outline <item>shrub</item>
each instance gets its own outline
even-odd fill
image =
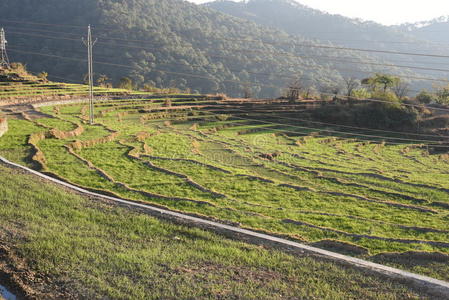
[[[364,88],[359,88],[361,89],[356,89],[352,91],[352,96],[359,99],[364,99],[371,98],[371,94],[368,90]]]
[[[375,91],[371,96],[372,99],[386,101],[394,103],[398,103],[399,101],[398,97],[392,92],[390,91]]]
[[[312,117],[321,121],[345,125],[354,125],[362,127],[366,127],[382,129],[393,129],[397,130],[402,128],[410,130],[414,130],[417,126],[417,121],[419,116],[419,112],[416,109],[402,106],[398,103],[374,103],[359,102],[355,105],[345,104],[336,104],[318,107],[318,108],[312,111]]]
[[[22,64],[23,63],[19,63],[15,62],[17,63],[11,63],[11,69],[15,72],[20,75],[28,75],[28,73],[26,69],[26,65]]]
[[[47,81],[48,73],[46,72],[39,72],[41,73],[37,74],[37,77],[42,80],[45,81]]]
[[[122,77],[124,78],[121,78],[117,86],[118,88],[122,89],[133,90],[134,86],[132,79],[131,79],[127,77]]]
[[[436,102],[440,104],[447,105],[449,104],[449,87],[445,87],[437,91],[436,96]]]
[[[221,115],[217,115],[216,118],[221,121],[227,121],[230,117],[230,115],[224,114],[219,114]]]
[[[148,92],[157,93],[161,91],[161,89],[157,88],[153,82],[148,82],[150,83],[145,83],[143,87],[143,91]]]
[[[422,91],[416,96],[416,100],[420,102],[420,103],[427,104],[434,102],[436,102],[437,97],[433,94],[426,91]]]

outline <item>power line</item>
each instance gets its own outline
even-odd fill
[[[260,123],[271,124],[277,126],[284,126],[294,128],[313,130],[326,132],[339,134],[352,136],[356,137],[373,138],[378,139],[389,140],[404,141],[418,143],[416,142],[437,143],[445,142],[443,141],[414,139],[376,135],[362,134],[344,131],[340,131],[320,128],[303,126],[294,125],[258,119],[249,117],[249,118],[240,117],[234,116],[237,114],[232,114],[233,118],[249,121],[255,121]],[[211,115],[199,116],[191,116],[192,118],[207,117],[212,115],[215,116],[220,116],[224,114],[220,114],[212,113],[208,111]],[[257,114],[253,112],[237,109],[247,115],[250,114]],[[176,118],[171,119],[164,118],[163,121],[175,121],[180,119]],[[299,133],[296,131],[282,130],[280,129],[275,131]],[[403,145],[404,143],[389,142],[389,143]],[[392,132],[399,134],[409,134],[404,132]],[[449,145],[441,145],[444,147],[449,147]],[[281,117],[281,119],[291,119],[289,118],[285,118]]]
[[[320,58],[329,59],[335,62],[351,63],[355,64],[381,66],[395,68],[399,68],[420,70],[442,72],[449,72],[449,69],[430,68],[415,66],[408,66],[392,64],[368,62],[353,61],[349,60],[344,60],[338,57],[326,56],[321,56],[299,55],[291,53],[280,53],[262,50],[238,49],[231,49],[234,51],[248,53],[256,53],[286,56],[296,58]],[[134,49],[153,50],[160,50],[160,47],[153,47],[118,44],[111,44],[103,42],[98,43],[101,44],[113,47],[118,47]],[[44,38],[55,39],[78,41],[77,39],[64,37],[47,36],[29,33],[16,32],[12,31],[12,34],[26,35]],[[413,54],[413,55],[430,57],[449,58],[449,56],[418,54]],[[328,46],[302,45],[298,46],[317,47],[323,47],[331,49],[340,49],[335,47]],[[406,55],[406,53],[388,51],[384,53],[402,54]],[[358,50],[360,49],[345,48],[340,50]],[[374,50],[364,49],[364,51],[385,51],[383,50]],[[118,39],[116,40],[130,41],[134,40]],[[237,40],[235,39],[230,39],[222,38],[225,40]],[[107,40],[112,38],[104,38]],[[238,40],[241,41],[248,41],[246,40]],[[211,49],[214,50],[221,50],[219,49]],[[209,55],[207,56],[214,57]]]
[[[271,124],[286,126],[301,128],[316,130],[324,131],[329,132],[341,134],[348,134],[350,133],[340,131],[329,130],[325,130],[307,127],[301,126],[295,126],[277,123],[269,122]],[[357,136],[381,138],[395,139],[393,140],[419,141],[428,142],[432,142],[434,141],[422,140],[414,140],[399,138],[395,138],[380,136],[368,135],[364,135],[352,133],[349,134]],[[161,72],[176,74],[182,74],[191,76],[195,76],[196,75],[176,72],[163,71]],[[92,56],[90,54],[89,59],[89,65],[91,68],[92,64],[92,59],[91,61]],[[124,65],[115,64],[101,63],[103,64],[114,65],[124,67]],[[250,119],[256,121],[263,122],[265,121],[263,121],[255,119]],[[56,57],[58,56],[51,55],[51,57]],[[92,80],[90,80],[90,83],[92,83]],[[91,72],[88,73],[91,74]],[[90,38],[90,33],[89,36]],[[59,57],[62,58],[64,57]]]
[[[157,71],[169,74],[185,76],[205,79],[212,80],[218,80],[209,76],[188,73],[168,71],[159,69],[153,69],[153,71]],[[85,59],[71,58],[55,55],[38,53],[26,51],[22,51],[13,49],[12,51],[28,54],[40,55],[55,58],[66,59],[74,61],[83,62],[88,61]],[[132,66],[113,63],[101,62],[93,62],[96,64],[111,66],[125,68],[129,68],[133,69]],[[279,88],[279,86],[272,85],[268,85],[260,83],[246,82],[252,85],[256,84],[262,86],[275,88]],[[246,83],[241,81],[235,80],[229,80],[223,79],[222,82],[229,82],[241,84],[245,84]],[[371,101],[385,103],[389,103],[391,102],[374,99],[363,99],[366,101]],[[449,111],[449,109],[435,108],[431,108],[435,110]],[[415,107],[419,107],[418,105],[404,104],[403,105]],[[321,93],[325,95],[335,96],[335,94],[327,93]],[[339,97],[347,97],[341,95]],[[449,82],[448,80],[443,82]],[[291,76],[288,77],[291,78]]]
[[[426,70],[435,71],[449,72],[449,69],[423,68],[419,67],[407,66],[403,66],[388,64],[381,64],[373,63],[373,65],[393,67],[401,68]],[[249,50],[233,49],[233,51],[242,52],[256,52],[264,54],[268,53],[273,55],[277,55],[293,57],[298,58],[312,58],[312,56],[298,56],[291,54],[287,54],[272,52],[268,52],[257,50]],[[449,82],[449,80],[437,79],[425,77],[413,76],[395,75],[398,77],[419,80],[423,80],[439,82]],[[160,48],[154,48],[135,46],[118,45],[114,45],[107,43],[101,42],[97,43],[113,47],[120,47],[141,49],[152,50],[160,50]],[[366,65],[371,63],[365,63],[357,62],[353,61],[341,60],[334,58],[330,57],[328,58],[336,62],[353,63]],[[340,71],[359,72],[369,74],[374,73],[370,71],[343,69],[337,69],[335,70]],[[78,41],[79,40],[67,38],[63,38],[61,39],[68,40]],[[212,57],[219,57],[216,55],[206,55]],[[47,37],[53,39],[58,39],[60,38],[54,37]],[[36,35],[43,38],[47,36]],[[225,58],[230,58],[225,56],[219,56]],[[25,34],[30,35],[37,36],[32,34]]]
[[[153,69],[153,70],[170,74],[186,76],[206,79],[211,80],[215,80],[217,79],[207,76],[179,72],[175,72],[157,69]],[[13,50],[14,51],[23,53],[28,54],[41,55],[55,58],[66,59],[76,61],[86,61],[85,59],[81,59],[71,58],[55,55],[38,53],[34,52],[27,51]],[[132,66],[113,63],[101,62],[94,62],[97,64],[113,66],[125,68],[129,68],[133,69]],[[402,76],[400,77],[407,78],[413,78],[425,80],[438,81],[445,82],[449,82],[449,80],[442,80],[426,78],[407,76],[408,77]],[[220,81],[227,82],[231,82],[241,84],[246,83],[241,81],[235,80],[228,80],[224,79]],[[251,84],[257,84],[263,86],[279,88],[278,86],[268,85],[263,84],[259,83],[250,83]],[[373,99],[364,99],[370,101],[390,103],[387,101]],[[443,110],[448,111],[445,109],[431,108],[437,110]],[[418,107],[420,106],[414,105],[408,105],[411,106]],[[333,96],[335,94],[327,94]],[[288,77],[291,78],[291,76]],[[350,70],[353,71],[355,70]],[[360,71],[363,72],[365,71]],[[368,73],[370,72],[365,72]]]
[[[373,43],[380,44],[378,43],[393,44],[409,44],[413,45],[425,43],[429,44],[438,45],[449,46],[449,43],[445,42],[437,42],[429,40],[425,40],[407,41],[395,41],[375,40],[352,40],[336,38],[316,37],[308,37],[312,39],[323,40],[323,39],[331,41],[355,42],[366,43]]]
[[[420,44],[424,43],[440,45],[445,45],[449,46],[449,43],[445,42],[437,42],[429,40],[402,41],[396,41],[374,40],[355,40],[341,39],[329,38],[317,37],[305,36],[306,34],[323,33],[332,33],[332,36],[335,36],[335,34],[346,35],[349,33],[342,32],[338,32],[324,31],[320,32],[312,31],[303,31],[298,33],[309,39],[322,40],[333,41],[331,40],[340,41],[352,42],[375,43],[379,43],[402,44]],[[45,23],[31,22],[21,21],[5,20],[1,20],[2,22],[20,24],[24,24],[37,25],[57,27],[62,26],[62,27],[79,28],[84,28],[84,26],[78,25],[59,24],[53,23]],[[132,40],[120,38],[112,38],[106,38],[108,39],[124,41],[147,42],[152,42],[152,41],[140,39],[136,39]],[[101,27],[105,28],[113,26],[110,25],[102,24],[97,24],[102,32]],[[57,31],[39,30],[42,31],[56,33],[64,33],[64,32]],[[426,31],[429,32],[446,32],[444,31]],[[291,36],[295,36],[297,34],[290,34]],[[29,28],[25,28],[26,30],[30,30]],[[37,29],[31,29],[35,31]],[[71,33],[65,33],[67,34],[73,34]]]
[[[444,141],[427,140],[411,139],[403,138],[374,135],[360,134],[349,132],[339,131],[326,129],[295,125],[280,123],[252,118],[236,117],[238,116],[233,115],[233,118],[249,121],[254,121],[259,123],[270,124],[277,126],[283,126],[293,128],[312,130],[323,132],[335,133],[336,134],[347,135],[353,137],[371,138],[385,140],[391,140],[407,142],[412,142],[417,144],[417,142],[440,143]],[[270,130],[282,132],[287,132],[291,133],[300,134],[299,132],[295,131],[281,129],[277,129],[271,128]],[[393,142],[390,141],[387,143],[399,145],[403,145],[406,143]],[[169,119],[164,118],[163,121],[178,120],[180,118]],[[380,141],[374,140],[368,140],[375,143]],[[215,114],[211,114],[215,116],[219,116],[222,114]],[[443,147],[449,147],[449,145],[440,145]],[[301,134],[306,136],[307,134]],[[194,117],[199,117],[197,116],[191,116]]]
[[[15,20],[2,19],[0,22],[12,23],[17,24],[26,24],[33,25],[52,26],[64,27],[77,28],[81,28],[85,29],[85,26],[77,25],[64,24],[46,23],[31,22],[27,21],[18,20],[14,21]]]
[[[234,118],[251,121],[255,121],[260,123],[271,124],[278,126],[285,126],[293,128],[306,129],[311,130],[322,131],[326,132],[339,134],[352,136],[372,138],[378,139],[389,140],[406,141],[415,143],[420,142],[439,143],[444,141],[424,140],[393,137],[374,135],[360,134],[348,132],[332,130],[326,129],[294,125],[286,124],[269,121],[251,118],[234,117]],[[286,132],[292,132],[287,130],[280,130]],[[442,145],[445,147],[449,147],[449,145]],[[218,115],[220,114],[215,114]],[[404,143],[399,143],[402,144]]]
[[[68,57],[57,55],[41,53],[34,52],[30,51],[27,51],[19,50],[14,47],[13,46],[11,52],[15,52],[24,54],[37,55],[49,57],[62,59],[76,61],[80,62],[87,61],[86,59],[76,58]]]
[[[50,36],[33,33],[23,32],[11,31],[11,34],[20,35],[31,36],[35,37],[51,39],[62,40],[66,40],[75,41],[79,42],[79,39],[63,37]]]
[[[79,37],[81,35],[80,33],[76,33],[61,31],[46,30],[42,29],[30,28],[26,28],[8,25],[6,26],[4,26],[4,28],[8,28],[12,30],[16,30],[28,32],[46,33],[57,34],[66,35],[70,35]]]
[[[410,142],[416,144],[419,142],[425,142],[427,146],[449,147],[449,145],[441,144],[444,141],[427,140],[413,139],[393,137],[387,136],[373,135],[361,134],[350,132],[332,130],[312,127],[302,126],[280,123],[252,118],[251,117],[247,118],[236,116],[236,114],[232,114],[232,118],[241,120],[273,125],[274,126],[283,126],[291,128],[297,128],[303,130],[312,130],[321,132],[325,132],[337,134],[352,137],[359,137],[364,138],[361,140],[377,143],[379,142],[379,140],[365,139],[368,138],[380,139],[386,141],[390,144],[399,145],[408,145],[404,142]],[[309,135],[309,134],[291,130],[271,128],[269,129],[273,131],[293,133],[299,135]],[[216,117],[223,114],[210,113],[209,115],[194,116],[190,116],[190,118],[195,118],[215,116]],[[179,120],[179,117],[175,118],[164,118],[163,121],[175,121]],[[341,138],[341,136],[330,135],[330,136],[339,137]],[[249,115],[247,114],[253,112],[245,112],[244,114]],[[395,141],[402,141],[400,142],[393,142]]]
[[[286,120],[290,120],[298,122],[309,123],[319,124],[323,125],[327,125],[337,127],[341,127],[345,128],[352,129],[367,131],[371,131],[388,133],[404,135],[418,136],[429,137],[436,137],[440,138],[444,137],[440,135],[418,134],[420,133],[403,132],[395,131],[379,129],[375,129],[363,127],[352,126],[339,124],[322,122],[309,120],[305,119],[298,119],[289,117],[285,117],[278,115],[271,115],[272,117],[281,119]],[[244,109],[233,108],[234,111],[238,111],[246,113],[254,113],[253,111],[243,110]]]
[[[135,40],[125,39],[121,38],[101,37],[102,40],[106,39],[107,40],[114,40],[130,42],[145,42],[154,44],[154,41],[146,40]],[[302,55],[296,57],[307,58],[320,58],[329,59],[334,61],[338,61],[339,57],[332,56],[316,55],[310,55],[306,56]],[[72,35],[79,36],[79,34],[70,33],[58,31],[41,30],[31,29],[31,31],[35,31],[49,33],[56,33]],[[440,65],[445,65],[444,63],[438,62],[440,63],[424,62],[410,61],[400,60],[399,62],[403,62],[419,64]],[[136,48],[140,49],[140,47],[150,50],[155,50],[161,48],[152,48],[140,46],[130,45],[118,45],[123,46],[129,47]],[[352,61],[343,61],[345,62],[361,64],[366,65],[371,63]],[[383,64],[381,65],[396,67],[401,67],[389,64]],[[414,68],[417,66],[403,66],[409,68]],[[17,33],[20,34],[30,34],[27,32],[25,33]],[[210,57],[216,57],[218,56],[207,55]],[[56,38],[54,37],[47,37],[50,38]],[[43,35],[38,37],[44,37]],[[441,71],[447,71],[446,69]],[[448,62],[446,65],[449,65]],[[420,69],[423,67],[419,67]]]
[[[381,132],[394,134],[415,136],[430,137],[444,138],[445,137],[440,135],[422,134],[409,132],[386,130],[380,129],[376,129],[361,127],[344,125],[331,123],[321,122],[309,120],[293,118],[289,117],[285,117],[278,115],[270,115],[270,117],[286,120],[290,120],[298,122],[308,123],[312,123],[324,125],[328,125],[336,127],[341,127],[360,130],[367,131]],[[233,111],[238,111],[242,114],[257,114],[256,112],[232,107],[234,108],[229,109]],[[146,99],[141,99],[138,101],[136,101],[130,104],[125,104],[119,106],[122,107],[130,107],[141,104],[138,102]],[[183,100],[179,100],[177,101],[173,101],[173,103],[188,104],[197,104],[200,102],[195,101],[187,102]],[[210,112],[210,108],[206,111]],[[116,104],[116,101],[112,102]],[[204,102],[210,102],[209,100]],[[102,103],[103,105],[108,103]],[[259,115],[263,115],[260,112]],[[412,140],[416,141],[415,139]],[[306,105],[306,103],[303,104]],[[235,113],[232,114],[235,115]]]
[[[10,51],[26,54],[37,55],[68,60],[81,62],[85,62],[86,59],[67,57],[57,55],[40,53],[28,51],[18,50],[14,48]],[[171,74],[187,76],[206,79],[211,80],[216,80],[218,79],[207,76],[188,73],[175,72],[154,68],[152,70],[166,73]],[[437,79],[429,78],[425,77],[409,76],[399,76],[397,77],[413,79],[424,80],[449,83],[449,80]],[[134,69],[134,67],[127,65],[97,61],[93,62],[96,64],[125,68]],[[372,74],[372,72],[350,69],[338,69],[341,71],[358,72],[368,74]],[[280,88],[279,86],[260,83],[246,82],[254,85],[254,84],[262,86],[276,88]],[[297,76],[291,75],[287,75],[275,74],[278,77],[284,77],[282,78],[292,79],[297,78]],[[242,84],[246,83],[241,81],[235,80],[230,80],[222,79],[219,81],[226,82],[230,82]],[[265,76],[273,74],[267,73],[247,72],[256,75],[263,75]],[[176,64],[179,65],[185,65],[181,64]]]
[[[326,132],[339,134],[353,136],[368,138],[373,138],[394,140],[401,141],[418,142],[437,143],[442,141],[427,140],[413,139],[393,137],[374,135],[361,134],[341,131],[318,128],[309,127],[305,126],[300,126],[287,124],[279,123],[251,118],[245,118],[239,117],[233,116],[238,119],[245,120],[254,121],[267,124],[271,124],[279,126],[284,126],[303,129],[323,131]],[[254,112],[249,111],[244,111],[246,110],[236,109],[243,112],[246,114]],[[401,134],[408,134],[403,132],[392,132],[390,133]],[[293,119],[290,118],[275,116],[281,119]],[[367,128],[351,127],[358,129],[365,129]],[[349,126],[345,126],[338,125],[336,126],[347,127]],[[287,130],[280,130],[286,132],[290,132]],[[326,123],[320,122],[314,122],[319,123],[325,124]],[[218,113],[213,115],[219,115]],[[402,142],[398,144],[403,144]]]
[[[259,42],[264,44],[277,45],[288,45],[292,46],[293,45],[301,47],[320,48],[324,49],[343,50],[352,51],[365,52],[380,53],[398,55],[417,56],[428,57],[445,58],[449,58],[449,55],[430,54],[420,53],[403,52],[397,51],[392,51],[372,49],[366,49],[356,48],[344,47],[325,45],[316,45],[300,43],[289,44],[285,43],[277,42],[273,42],[258,40],[241,39],[229,38],[221,38],[224,40],[235,41],[250,42],[254,43],[255,42]]]
[[[11,47],[19,50],[20,50],[24,48],[29,51],[37,52],[42,50],[42,48],[37,49],[31,48],[27,45],[26,44],[22,44],[14,43],[15,46]],[[56,53],[61,52],[67,53],[68,52],[79,55],[85,56],[85,51],[78,50],[71,48],[73,49],[68,50],[64,50],[50,49]],[[109,59],[114,58],[116,57],[114,56],[108,55],[96,54],[96,57],[100,57]],[[51,50],[47,47],[45,47],[45,50]],[[80,39],[76,41],[78,42],[82,39]]]
[[[154,41],[149,40],[135,39],[129,39],[109,37],[101,37],[102,40],[124,41],[129,42],[141,42],[150,43],[154,44]],[[65,34],[70,35],[79,36],[79,34],[65,32],[59,31],[54,31],[35,29],[31,29],[26,28],[23,29],[28,31],[24,33],[21,32],[17,34],[23,34],[27,33],[29,35],[29,31],[41,32],[48,33],[52,33]],[[398,63],[404,62],[417,64],[440,65],[449,65],[449,63],[435,62],[424,62],[405,60],[394,60],[391,62],[400,62]],[[321,55],[317,55],[315,56],[302,56],[300,57],[315,58],[328,58],[334,60],[340,57],[325,56]],[[127,45],[127,47],[141,47],[143,46]],[[24,28],[20,28],[14,27],[13,31],[18,29],[20,30]],[[145,49],[160,49],[158,48],[151,48],[145,47]],[[352,62],[354,63],[365,64],[360,62]],[[375,41],[380,43],[385,41]],[[52,37],[44,36],[50,38],[56,38]],[[44,37],[43,35],[38,37]]]

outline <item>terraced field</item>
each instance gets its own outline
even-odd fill
[[[20,299],[271,299],[435,299],[435,295],[384,276],[378,276],[359,270],[306,255],[292,255],[281,251],[230,240],[207,231],[160,220],[133,209],[120,207],[96,198],[83,197],[46,181],[0,165],[0,208],[0,300],[3,284]]]
[[[360,135],[350,139],[325,128],[318,130],[275,122],[272,117],[262,119],[262,115],[232,111],[226,103],[197,96],[188,97],[181,95],[160,98],[105,101],[96,103],[96,125],[87,125],[87,107],[83,103],[41,107],[41,114],[31,116],[26,113],[9,119],[9,130],[0,140],[0,154],[8,159],[36,168],[80,186],[134,200],[147,202],[192,214],[199,215],[286,237],[335,251],[398,267],[449,281],[449,156],[445,154],[431,154],[417,142],[368,140]]]
[[[9,102],[17,103],[25,100],[29,101],[33,99],[38,100],[61,98],[83,97],[88,95],[88,90],[86,86],[81,84],[73,84],[69,83],[53,82],[43,78],[30,74],[22,64],[13,64],[13,69],[8,69],[0,68],[0,102],[6,103]],[[101,87],[94,87],[94,90],[98,95],[103,94],[126,93],[126,90],[120,89]]]
[[[85,86],[79,84],[59,83],[54,83],[50,82],[44,83],[18,82],[14,84],[6,83],[0,83],[0,100],[35,97],[38,96],[88,96]],[[96,87],[95,90],[97,93],[118,92],[124,92],[124,90],[113,89]]]

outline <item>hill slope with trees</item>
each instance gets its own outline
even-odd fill
[[[410,24],[402,26],[385,26],[374,22],[348,18],[340,15],[331,14],[308,7],[292,0],[253,0],[237,2],[226,0],[220,0],[204,4],[205,6],[230,15],[252,21],[265,26],[278,29],[302,38],[313,39],[326,43],[332,43],[345,47],[413,53],[426,53],[447,55],[449,51],[449,44],[435,44],[435,41],[447,41],[447,37],[441,37],[446,33],[443,29],[448,27],[447,18],[442,18],[423,24]],[[424,57],[404,55],[394,55],[382,53],[373,53],[376,59],[397,65],[433,68],[447,66],[447,58]],[[440,78],[447,78],[449,74],[438,71],[412,69],[419,74],[427,76],[431,75]],[[355,64],[349,64],[352,68]]]
[[[87,24],[93,24],[94,36],[99,38],[94,50],[96,78],[105,73],[115,84],[125,76],[133,79],[135,85],[144,86],[191,88],[203,93],[223,92],[236,96],[242,95],[246,87],[250,87],[253,95],[268,97],[279,96],[284,88],[293,80],[300,78],[306,85],[318,88],[342,82],[344,77],[353,76],[363,78],[374,72],[386,71],[397,74],[415,74],[410,71],[369,64],[380,60],[366,54],[332,49],[314,48],[319,42],[310,38],[294,36],[279,29],[275,29],[244,19],[232,17],[209,8],[178,0],[82,0],[78,1],[60,0],[45,0],[37,2],[22,0],[0,2],[0,11],[6,12],[0,23],[6,29],[10,54],[13,60],[25,62],[30,70],[36,72],[45,71],[52,75],[53,79],[81,81],[86,72],[86,50],[80,39],[86,35]],[[341,62],[336,62],[333,58],[346,58],[358,63],[343,67]]]

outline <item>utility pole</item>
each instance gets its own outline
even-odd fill
[[[94,105],[93,84],[93,47],[97,40],[96,39],[93,43],[92,40],[91,26],[89,24],[88,29],[88,33],[87,42],[83,37],[83,42],[86,46],[88,50],[88,69],[89,91],[89,122],[92,126],[93,125],[94,121]]]
[[[0,33],[0,53],[1,51],[0,58],[0,67],[10,68],[10,65],[6,50],[6,46],[7,42],[5,36],[5,32],[3,28],[1,28]]]

